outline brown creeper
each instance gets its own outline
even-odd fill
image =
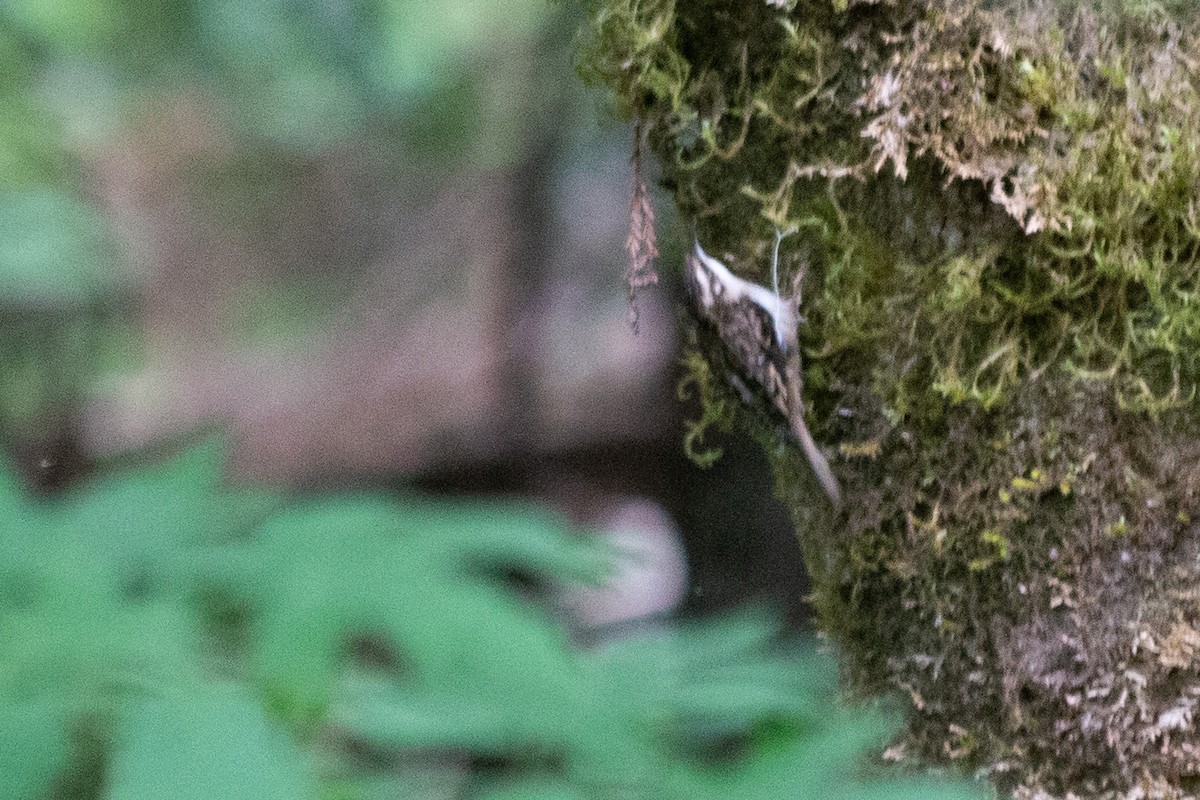
[[[801,447],[822,487],[835,508],[841,505],[840,488],[826,460],[810,434],[804,419],[800,350],[797,339],[799,290],[789,297],[736,276],[719,260],[707,254],[696,239],[693,250],[687,257],[686,282],[692,299],[700,315],[713,325],[719,337],[743,374],[763,390],[773,406],[787,419],[791,433]],[[773,273],[777,266],[778,243],[783,234],[777,234]]]

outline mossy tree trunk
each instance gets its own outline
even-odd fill
[[[1019,794],[1185,797],[1200,778],[1200,740],[1192,716],[1200,697],[1200,412],[1200,24],[1166,6],[1137,0],[1082,2],[699,0],[595,0],[580,64],[585,76],[611,86],[622,112],[639,120],[683,216],[695,220],[699,241],[742,277],[769,286],[774,230],[799,229],[782,247],[782,286],[803,269],[802,343],[807,424],[827,453],[847,499],[841,512],[829,510],[806,462],[771,414],[746,408],[725,377],[736,369],[716,338],[700,333],[689,361],[709,407],[735,416],[766,444],[805,549],[821,626],[842,646],[855,689],[903,691],[913,710],[903,753],[990,770],[996,784]]]

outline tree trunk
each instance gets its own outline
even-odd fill
[[[998,786],[1019,796],[1186,797],[1200,778],[1200,740],[1191,717],[1200,697],[1200,531],[1195,520],[1200,477],[1200,62],[1200,24],[1149,2],[1068,2],[595,0],[580,70],[613,89],[621,112],[640,118],[683,216],[694,220],[700,245],[739,278],[774,290],[772,250],[777,232],[798,231],[783,240],[776,267],[782,300],[801,296],[798,358],[805,391],[790,420],[757,372],[744,352],[711,312],[698,315],[691,372],[715,419],[732,415],[766,445],[802,541],[820,625],[841,645],[855,690],[900,692],[911,704],[909,732],[892,754],[986,770]],[[796,440],[796,414],[821,445],[845,499],[835,509]]]

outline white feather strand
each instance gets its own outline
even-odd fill
[[[719,260],[707,254],[695,239],[694,249],[697,258],[720,287],[719,293],[731,304],[744,298],[763,309],[771,318],[777,343],[784,351],[791,349],[795,343],[798,320],[794,303],[771,290],[736,276]],[[713,283],[704,275],[696,275],[701,291],[700,303],[706,308],[710,308],[715,301]]]

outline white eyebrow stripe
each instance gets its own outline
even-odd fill
[[[716,281],[720,283],[728,302],[736,302],[744,298],[757,305],[771,317],[777,342],[785,351],[795,339],[797,324],[797,314],[792,302],[769,289],[736,276],[720,261],[706,253],[695,238],[694,247],[696,256]],[[706,308],[711,306],[714,300],[709,283],[699,276],[704,296],[700,299]]]

